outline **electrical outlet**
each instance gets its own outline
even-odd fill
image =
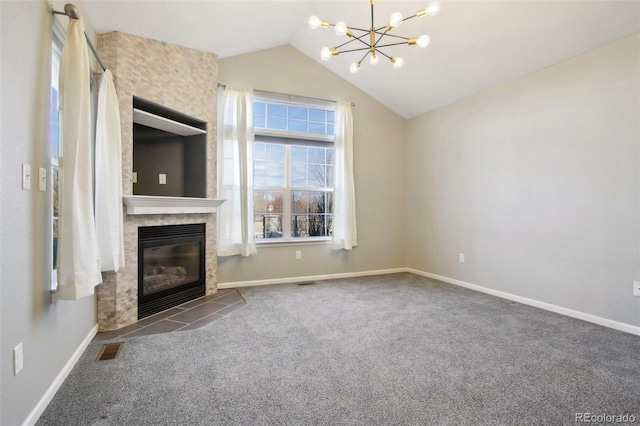
[[[159,174],[159,184],[166,184],[166,174]]]
[[[14,373],[14,376],[18,374],[22,369],[24,365],[23,351],[23,347],[22,343],[19,343],[13,350]]]
[[[633,295],[636,296],[640,296],[640,281],[634,281],[633,286]]]
[[[465,254],[463,253],[459,253],[459,262],[461,263],[465,263]]]
[[[302,254],[300,250],[299,250],[295,252],[295,256],[296,260],[298,260],[302,259]]]

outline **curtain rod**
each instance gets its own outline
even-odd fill
[[[52,14],[64,15],[73,20],[78,20],[80,17],[78,10],[76,6],[72,4],[66,4],[64,7],[64,12],[57,11],[52,8]],[[103,62],[97,51],[93,45],[85,30],[84,34],[88,45],[93,54],[101,67],[103,71],[106,71],[106,67]]]
[[[336,101],[335,100],[331,100],[309,97],[296,95],[274,92],[261,90],[257,90],[255,91],[267,94],[285,96],[289,96],[293,98],[306,99],[325,102],[336,103]],[[217,87],[223,89],[227,88],[225,84],[217,83]],[[350,105],[355,108],[355,103],[351,101]]]

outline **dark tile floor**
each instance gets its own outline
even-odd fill
[[[93,341],[98,341],[119,338],[163,333],[186,330],[195,329],[218,319],[237,308],[244,306],[246,302],[236,289],[220,289],[216,294],[199,298],[143,319],[133,324],[114,331],[98,332]]]

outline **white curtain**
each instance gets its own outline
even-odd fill
[[[60,212],[59,225],[58,287],[57,298],[74,300],[94,294],[94,286],[102,282],[96,236],[93,207],[92,168],[90,117],[90,67],[82,20],[71,20],[69,26],[62,54],[60,70],[60,104],[62,119],[62,166],[59,193]]]
[[[353,171],[353,122],[351,104],[347,102],[338,102],[336,106],[335,121],[334,166],[334,195],[332,248],[349,250],[357,246],[355,189]]]
[[[117,96],[112,74],[109,70],[105,70],[101,80],[98,98],[95,159],[96,163],[95,212],[96,231],[102,271],[118,271],[124,264],[123,224],[121,154],[121,133],[119,109]]]
[[[253,218],[253,145],[254,141],[253,120],[253,91],[245,89],[238,89],[227,87],[219,101],[218,140],[217,165],[218,169],[218,198],[227,200],[218,208],[218,256],[242,255],[247,256],[256,253]]]

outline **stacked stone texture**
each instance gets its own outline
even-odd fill
[[[216,198],[216,179],[217,89],[218,61],[216,55],[120,32],[112,32],[98,35],[98,51],[106,66],[113,74],[119,102],[122,133],[122,166],[123,196],[133,195],[133,96],[139,97],[201,120],[207,122],[207,197]],[[217,292],[217,278],[216,219],[215,214],[195,214],[127,215],[124,206],[124,231],[125,267],[116,272],[103,273],[103,283],[97,287],[98,323],[100,331],[114,330],[136,322],[138,313],[137,301],[138,297],[137,276],[138,258],[138,227],[181,224],[206,223],[206,295]]]

